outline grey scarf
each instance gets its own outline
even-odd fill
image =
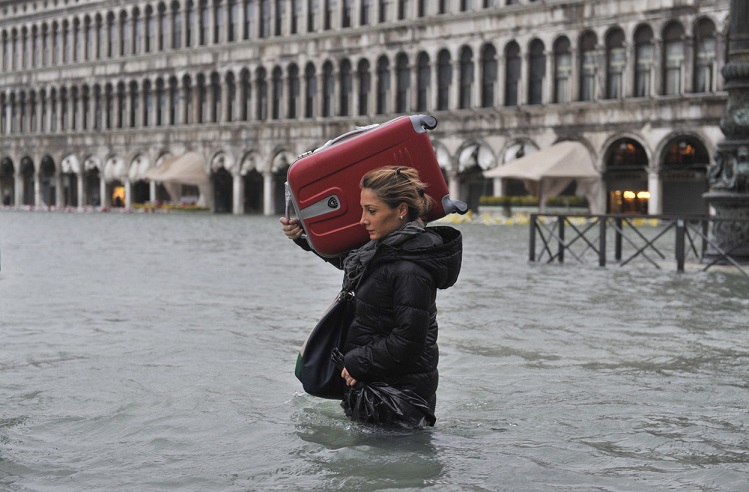
[[[401,229],[394,231],[385,237],[377,241],[372,240],[361,247],[350,252],[343,261],[344,271],[343,289],[349,291],[355,290],[361,281],[365,271],[368,265],[379,249],[382,245],[393,246],[397,246],[403,243],[414,235],[422,233],[425,229],[424,225],[419,219],[408,223]]]

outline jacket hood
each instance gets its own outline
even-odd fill
[[[424,268],[432,274],[439,289],[447,289],[456,283],[460,272],[462,261],[462,236],[460,231],[448,226],[432,226],[425,229],[424,233],[417,235],[400,245],[395,247],[386,246],[380,249],[374,263],[404,260],[413,262]]]

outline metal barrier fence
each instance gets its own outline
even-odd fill
[[[615,214],[598,215],[533,214],[530,217],[529,261],[540,262],[546,258],[549,263],[556,261],[562,264],[568,255],[583,263],[586,256],[596,255],[599,266],[605,267],[610,257],[623,266],[635,260],[645,260],[657,268],[672,255],[678,272],[683,272],[687,260],[693,257],[704,271],[715,265],[730,265],[749,277],[747,270],[740,261],[747,258],[734,253],[748,247],[743,241],[730,245],[721,244],[710,234],[711,226],[718,222],[730,222],[749,227],[749,219],[723,219],[707,216],[672,216]]]

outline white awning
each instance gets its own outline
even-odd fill
[[[536,181],[546,178],[601,178],[594,166],[589,151],[582,143],[570,141],[564,141],[533,153],[521,158],[516,159],[506,164],[484,172],[484,177],[493,178],[497,177]]]
[[[591,214],[599,214],[605,212],[605,194],[601,175],[595,168],[588,149],[582,143],[571,141],[564,141],[544,149],[514,160],[506,164],[484,172],[484,178],[509,178],[522,180],[529,191],[539,198],[541,211],[545,210],[545,202],[549,197],[558,195],[567,187],[572,180],[577,180],[577,194],[588,199]]]
[[[208,184],[210,180],[208,175],[205,174],[204,167],[204,160],[202,156],[196,152],[188,152],[180,156],[174,156],[166,158],[160,165],[144,173],[144,178],[147,179],[164,183],[174,183],[192,185],[198,186]]]

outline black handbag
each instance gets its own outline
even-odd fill
[[[311,395],[323,398],[336,399],[344,398],[345,381],[341,376],[341,371],[331,359],[331,354],[334,349],[342,350],[345,342],[349,326],[353,318],[354,305],[352,292],[341,291],[325,312],[320,320],[313,329],[299,351],[296,363],[295,372],[296,377],[301,381],[305,392]]]

